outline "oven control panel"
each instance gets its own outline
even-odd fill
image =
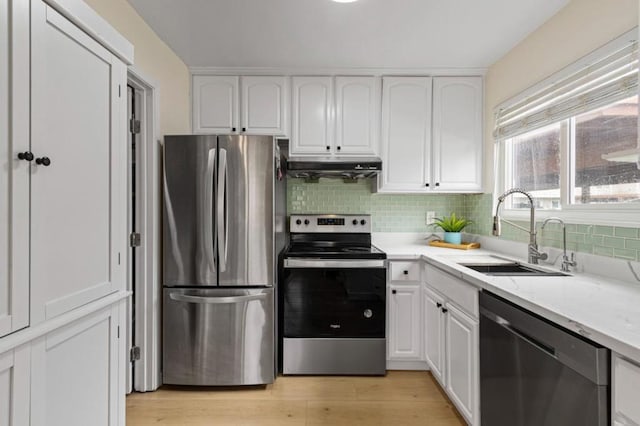
[[[291,215],[290,220],[290,232],[295,233],[371,233],[371,219],[370,215],[344,215],[326,214],[324,215]]]

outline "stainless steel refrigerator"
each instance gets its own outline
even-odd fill
[[[283,193],[276,186],[276,147],[273,137],[258,136],[187,135],[165,137],[164,150],[163,283],[163,383],[189,385],[251,385],[269,383],[274,381],[274,297],[276,240],[275,227],[276,193]]]

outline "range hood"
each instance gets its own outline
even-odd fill
[[[382,162],[380,158],[376,157],[355,157],[351,158],[319,157],[288,157],[286,167],[288,176],[297,178],[314,179],[320,178],[357,179],[371,178],[376,176],[382,171]]]

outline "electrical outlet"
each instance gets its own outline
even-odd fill
[[[433,211],[427,211],[426,214],[426,224],[429,225],[433,224],[435,220],[435,212]]]

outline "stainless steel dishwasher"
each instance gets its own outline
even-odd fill
[[[481,393],[481,425],[488,426],[600,426],[609,425],[610,413],[609,377],[610,373],[610,351],[603,347],[487,292],[480,293],[480,371]]]

